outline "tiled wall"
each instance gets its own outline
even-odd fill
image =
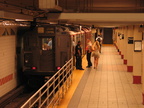
[[[18,79],[14,76],[16,76],[16,28],[12,27],[0,27],[0,97],[7,93],[11,90],[17,86],[17,82],[16,79]]]

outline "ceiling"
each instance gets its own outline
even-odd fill
[[[20,17],[22,15],[32,16],[33,18],[37,18],[37,21],[42,22],[46,22],[67,23],[80,24],[89,25],[93,25],[96,27],[115,27],[127,25],[138,24],[143,24],[144,22],[144,0],[55,0],[56,1],[57,7],[47,8],[40,7],[39,4],[45,5],[45,6],[50,4],[50,2],[55,1],[53,0],[4,0],[0,0],[0,10],[3,11],[19,14],[20,15],[16,17]],[[6,18],[5,16],[7,16],[7,19],[8,19],[13,16],[15,16],[15,14],[14,14],[10,16],[6,15],[1,17],[1,12],[0,14],[1,19],[2,18]]]
[[[142,0],[59,0],[59,5],[68,11],[84,13],[86,12],[87,13],[137,13],[137,12],[139,13],[144,12],[144,7],[143,9],[144,4],[144,1]]]

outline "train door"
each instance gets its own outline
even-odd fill
[[[40,71],[55,71],[55,55],[54,51],[55,53],[54,41],[54,37],[41,37],[39,38],[40,44],[40,60],[39,65]]]

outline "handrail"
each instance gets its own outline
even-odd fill
[[[72,83],[73,67],[73,58],[71,58],[65,65],[50,78],[41,88],[26,101],[20,108],[31,108],[35,107],[42,108],[46,107],[48,108],[56,106],[64,96],[65,93],[71,84]]]

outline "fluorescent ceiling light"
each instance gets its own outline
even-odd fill
[[[15,21],[27,21],[29,20],[23,19],[15,19]]]

